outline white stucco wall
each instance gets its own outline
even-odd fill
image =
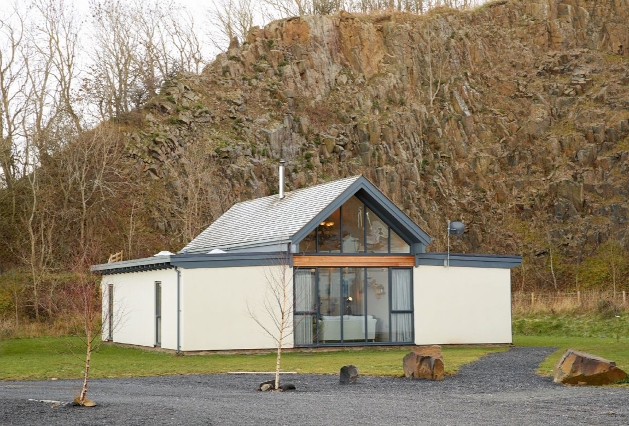
[[[272,320],[261,304],[270,287],[264,273],[272,269],[279,270],[283,266],[271,267],[244,267],[189,269],[182,270],[182,351],[209,350],[258,349],[276,347],[272,338],[251,317],[248,313],[247,305],[256,312],[257,319],[263,323],[268,330],[275,330]],[[292,268],[287,268],[286,273],[290,280],[289,287],[292,292]],[[292,335],[285,343],[284,347],[293,347]],[[292,316],[289,321],[293,321]]]
[[[103,294],[103,318],[107,319],[108,302],[107,298],[108,284],[114,284],[114,321],[113,342],[131,344],[151,347],[155,345],[156,330],[155,311],[155,281],[162,281],[162,347],[176,350],[176,272],[172,269],[108,275],[104,275],[101,283]],[[108,327],[105,323],[102,337],[106,339],[108,335]]]
[[[510,269],[430,266],[418,266],[414,271],[415,343],[419,345],[434,344],[512,343],[511,318],[511,296]]]

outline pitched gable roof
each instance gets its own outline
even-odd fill
[[[370,182],[362,176],[355,176],[307,188],[300,189],[285,193],[283,200],[276,195],[261,198],[236,204],[192,241],[182,249],[182,253],[206,253],[213,249],[230,250],[252,248],[275,245],[276,251],[280,244],[290,242],[295,243],[300,241],[335,210],[360,191],[366,200],[380,207],[380,213],[384,212],[387,220],[396,224],[416,241],[427,245],[430,241],[430,237],[405,215]]]

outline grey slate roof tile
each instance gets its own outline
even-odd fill
[[[206,253],[215,248],[227,250],[245,246],[261,246],[267,244],[278,244],[289,241],[291,237],[299,231],[310,222],[327,206],[343,193],[348,187],[358,180],[361,176],[355,176],[307,188],[286,192],[284,198],[280,199],[278,195],[269,196],[249,201],[237,203],[199,235],[183,248],[182,253]]]

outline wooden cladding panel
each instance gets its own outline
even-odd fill
[[[293,259],[295,267],[316,267],[320,266],[325,267],[415,267],[415,258],[411,255],[389,256],[350,256],[344,255],[320,256],[294,255]]]

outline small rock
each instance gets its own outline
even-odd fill
[[[347,365],[340,368],[340,379],[339,384],[355,384],[359,376],[358,368],[353,365]]]
[[[271,380],[261,383],[258,388],[259,391],[267,391],[274,390],[275,388],[275,379]]]
[[[613,383],[627,378],[627,373],[617,367],[615,362],[587,353],[572,349],[568,349],[561,358],[553,370],[554,383],[586,385],[604,385]]]
[[[267,391],[271,391],[275,390],[275,381],[274,379],[262,383],[259,385],[258,390],[263,392]],[[296,390],[296,386],[295,385],[290,383],[286,383],[286,384],[279,385],[278,390],[281,391],[287,391]]]
[[[294,384],[288,383],[287,384],[281,385],[279,387],[281,391],[285,391],[296,390],[296,388]]]

